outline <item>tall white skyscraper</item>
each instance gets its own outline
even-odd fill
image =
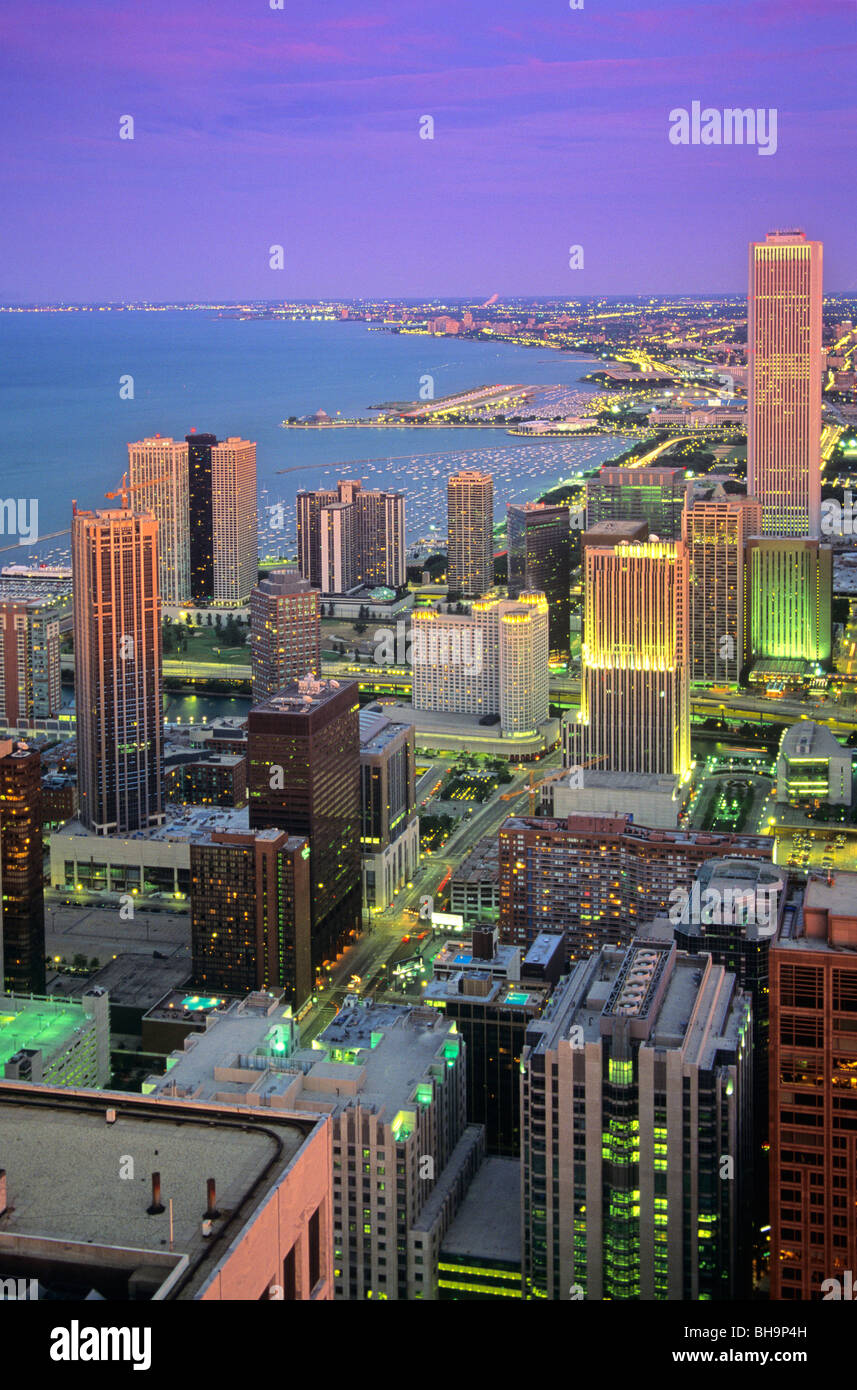
[[[748,311],[748,492],[762,503],[764,533],[776,536],[820,536],[820,460],[822,365],[822,242],[808,240],[802,231],[777,231],[750,245]]]

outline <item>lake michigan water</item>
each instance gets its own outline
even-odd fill
[[[103,494],[115,487],[127,465],[127,442],[158,433],[181,438],[192,429],[256,440],[261,513],[278,502],[285,507],[282,553],[293,553],[294,497],[298,487],[331,486],[341,476],[364,477],[367,484],[405,489],[408,539],[444,529],[447,474],[463,466],[479,466],[495,474],[496,517],[501,519],[507,501],[530,499],[554,483],[619,454],[628,443],[622,435],[534,443],[498,430],[283,430],[282,419],[323,410],[353,417],[382,402],[419,399],[422,379],[432,376],[435,397],[492,383],[558,384],[579,389],[581,404],[594,388],[580,380],[596,361],[541,348],[372,332],[364,323],[221,319],[213,311],[0,313],[0,417],[3,433],[0,497],[37,498],[40,536],[69,527],[72,497],[82,509],[106,505]],[[3,563],[64,556],[69,538],[1,552]],[[133,399],[120,398],[120,378],[133,377]]]

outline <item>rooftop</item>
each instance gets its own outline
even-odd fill
[[[127,835],[97,836],[78,819],[69,821],[60,829],[53,832],[53,839],[72,837],[87,837],[109,842],[140,840],[160,842],[196,840],[213,831],[249,831],[249,810],[247,806],[240,808],[213,809],[208,807],[177,807],[167,804],[165,821],[163,825],[133,832]]]
[[[355,682],[340,682],[336,680],[319,680],[309,674],[298,681],[291,682],[276,694],[254,704],[251,714],[280,714],[299,715],[313,713],[349,686],[356,686]]]
[[[482,1163],[455,1218],[442,1241],[441,1258],[457,1256],[487,1261],[494,1260],[518,1264],[521,1258],[521,1167],[518,1158],[487,1157]]]
[[[46,1060],[68,1045],[77,1033],[90,1025],[89,1015],[85,1013],[82,1003],[72,999],[37,996],[8,995],[0,993],[0,1070],[21,1049],[41,1050]]]
[[[851,757],[851,750],[843,746],[828,727],[809,720],[804,720],[785,729],[778,752],[781,757],[792,759],[810,758],[819,760],[837,756],[847,758]]]
[[[261,1125],[248,1111],[238,1115],[216,1108],[152,1101],[123,1093],[66,1091],[4,1083],[0,1085],[0,1116],[9,1205],[0,1219],[0,1258],[5,1266],[9,1256],[7,1237],[22,1238],[14,1253],[27,1256],[33,1269],[42,1260],[66,1259],[85,1266],[93,1287],[146,1270],[150,1297],[172,1273],[180,1278],[182,1298],[199,1289],[250,1216],[261,1205],[317,1121],[267,1112]],[[206,1210],[206,1179],[215,1178],[218,1209],[223,1213],[210,1240],[202,1235],[202,1219]],[[154,1171],[161,1173],[163,1213],[148,1215]],[[136,1162],[134,1180],[117,1181],[121,1156],[131,1154]],[[69,1242],[80,1247],[76,1260],[73,1252],[49,1250],[47,1242]],[[108,1107],[116,1111],[115,1123],[106,1124]],[[173,1242],[169,1247],[171,1213]],[[180,1267],[189,1259],[187,1274]]]

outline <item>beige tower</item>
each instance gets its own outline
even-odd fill
[[[750,245],[748,311],[748,492],[762,502],[764,532],[769,535],[818,537],[820,525],[820,455],[822,371],[822,242],[808,241],[802,231],[777,231]]]
[[[448,479],[448,548],[447,583],[449,592],[466,597],[480,597],[491,589],[493,582],[493,480],[491,475],[473,471],[464,471]]]
[[[74,511],[72,526],[72,545],[78,786],[81,820],[98,833],[128,834],[164,821],[161,611],[158,583],[157,520],[150,514],[137,515],[126,509],[83,512]]]
[[[740,495],[727,495],[722,486],[701,488],[699,497],[691,494],[682,517],[682,532],[688,563],[688,675],[692,683],[737,686],[748,654],[749,640],[747,613],[747,542],[761,533],[762,507],[756,499]]]
[[[211,446],[211,482],[214,604],[235,606],[246,603],[258,578],[256,444],[236,437],[231,437]]]
[[[188,443],[167,437],[156,436],[128,444],[129,460],[129,482],[132,490],[135,510],[153,513],[158,521],[160,599],[167,605],[189,604],[191,597],[189,544],[188,480]]]

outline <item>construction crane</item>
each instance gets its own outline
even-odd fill
[[[123,475],[117,490],[104,493],[105,498],[111,500],[121,497],[123,509],[129,507],[129,493],[169,481],[169,477],[165,476],[130,484],[127,483],[127,470]]]
[[[536,782],[534,773],[531,769],[528,783],[509,793],[503,794],[499,799],[504,801],[513,799],[525,793],[529,793],[529,815],[533,817],[535,808],[535,792],[541,787],[570,775],[572,768],[564,768],[554,773],[550,774]],[[590,759],[585,763],[581,765],[581,770],[588,768],[603,760],[608,755],[604,754]]]

